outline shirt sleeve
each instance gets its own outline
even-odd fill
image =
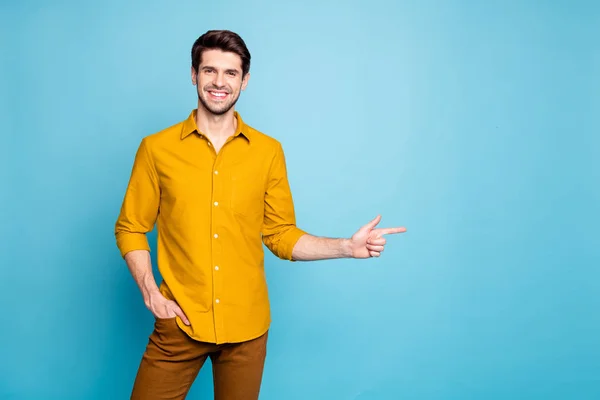
[[[295,213],[292,196],[288,179],[284,152],[280,143],[278,143],[270,168],[265,196],[265,210],[262,240],[266,247],[277,257],[285,260],[294,261],[292,258],[292,251],[299,238],[306,233],[296,226]]]
[[[147,140],[143,139],[137,151],[130,178],[118,218],[115,227],[115,234],[117,245],[122,256],[133,250],[150,250],[146,234],[153,229],[158,215],[160,199],[160,190],[157,173],[148,147]]]

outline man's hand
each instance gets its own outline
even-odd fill
[[[174,301],[166,299],[161,293],[157,291],[147,297],[149,298],[145,302],[147,307],[153,314],[156,318],[160,319],[173,318],[179,316],[182,321],[187,325],[190,325],[189,321],[184,313],[177,303]]]
[[[153,276],[150,254],[148,250],[131,250],[124,257],[128,267],[133,277],[141,292],[146,307],[151,311],[155,318],[162,319],[171,318],[178,316],[186,325],[190,325],[189,321],[177,303],[165,298],[160,291]]]
[[[363,226],[351,237],[350,242],[351,254],[353,258],[360,258],[379,257],[384,250],[384,245],[386,244],[386,240],[382,235],[401,233],[406,232],[406,228],[402,227],[388,228],[375,228],[382,218],[379,214],[378,216],[367,224]]]

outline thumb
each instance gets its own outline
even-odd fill
[[[381,215],[377,215],[377,217],[372,220],[363,227],[370,230],[372,229],[379,223],[381,219]]]
[[[179,306],[175,306],[173,309],[173,313],[174,311],[176,315],[180,317],[180,318],[184,323],[186,325],[190,325],[190,323],[186,316],[182,310]]]

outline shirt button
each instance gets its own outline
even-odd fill
[[[219,203],[218,202],[214,202],[214,205],[217,206],[218,206]]]
[[[215,270],[219,271],[217,270],[219,270],[219,266],[215,266]]]
[[[214,234],[214,238],[218,238],[218,234]]]
[[[221,302],[219,301],[221,300],[217,299],[215,301],[217,304]]]
[[[216,169],[214,173],[217,175],[218,175],[218,171]]]

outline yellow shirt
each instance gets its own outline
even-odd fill
[[[239,342],[258,337],[268,329],[271,321],[269,302],[265,277],[263,244],[279,258],[292,261],[292,250],[297,241],[305,232],[296,227],[294,207],[287,175],[284,153],[280,142],[246,125],[236,111],[237,130],[235,135],[229,138],[217,154],[207,137],[197,130],[195,109],[185,121],[143,138],[136,154],[129,182],[115,229],[116,243],[123,257],[129,251],[140,249],[150,250],[146,234],[157,226],[157,267],[162,276],[160,291],[167,298],[177,302],[190,321],[189,327],[177,318],[178,325],[195,340],[216,343]]]

